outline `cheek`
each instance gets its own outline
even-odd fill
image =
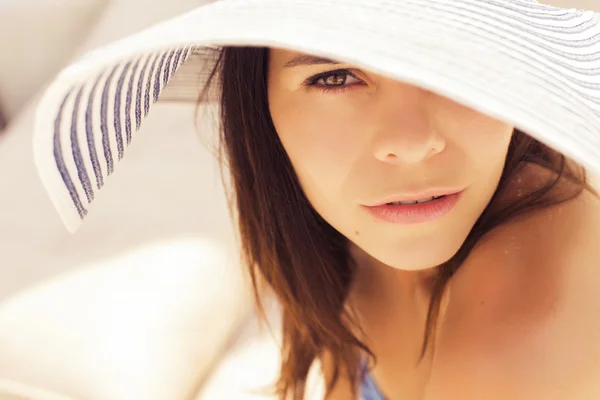
[[[449,146],[458,152],[453,155],[462,159],[470,170],[477,168],[490,172],[504,165],[505,158],[512,135],[512,126],[443,97],[439,97],[438,111],[436,121],[446,133],[448,139],[453,145]]]
[[[361,121],[357,120],[357,113],[350,114],[341,107],[329,107],[321,102],[296,102],[277,100],[271,108],[272,119],[281,141],[309,200],[318,208],[318,203],[340,201],[343,183],[348,180],[353,167],[357,163],[365,149],[362,132]]]
[[[512,128],[494,121],[473,126],[469,126],[464,132],[456,136],[463,154],[469,161],[468,165],[473,168],[475,173],[488,173],[497,171],[503,169],[509,145],[512,135]]]

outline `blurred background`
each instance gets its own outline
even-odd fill
[[[32,161],[32,137],[36,102],[43,90],[56,73],[85,52],[208,2],[199,0],[0,0],[0,199],[0,400],[224,400],[272,399],[263,389],[276,379],[278,363],[278,310],[275,303],[267,299],[267,311],[273,331],[258,325],[247,281],[240,266],[234,231],[228,215],[217,163],[211,154],[209,139],[215,135],[212,124],[194,124],[194,104],[158,103],[110,183],[96,201],[93,211],[75,236],[66,231],[42,188]],[[546,0],[553,6],[600,10],[599,0]]]

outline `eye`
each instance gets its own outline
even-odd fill
[[[309,90],[315,88],[325,92],[334,91],[344,91],[357,84],[365,83],[356,77],[351,71],[344,69],[330,71],[318,74],[307,79],[304,84]]]

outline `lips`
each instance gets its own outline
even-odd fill
[[[455,207],[462,197],[463,191],[454,193],[435,196],[423,197],[413,200],[396,200],[371,206],[363,206],[371,215],[382,221],[400,224],[416,224],[434,221],[440,219],[448,213]]]

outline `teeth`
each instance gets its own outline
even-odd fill
[[[417,200],[413,201],[402,201],[387,203],[390,205],[408,205],[425,203],[434,200],[435,200],[440,198],[444,196],[433,196],[431,197]]]

